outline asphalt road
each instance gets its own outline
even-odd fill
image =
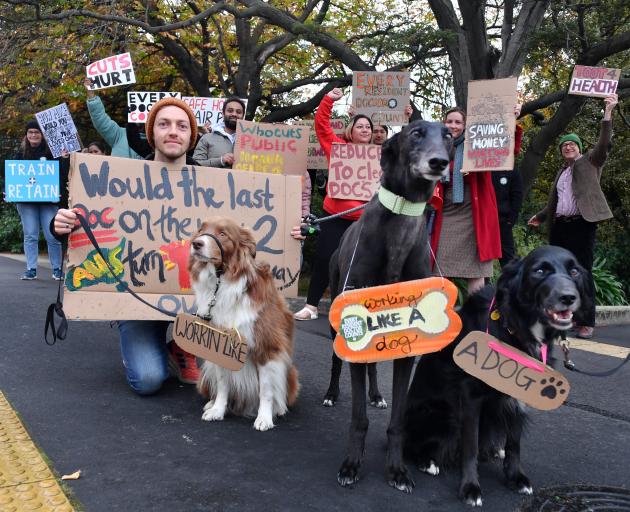
[[[0,388],[21,417],[31,435],[59,475],[81,470],[82,478],[67,484],[87,512],[135,511],[168,512],[251,510],[360,511],[414,510],[434,512],[468,510],[456,497],[458,477],[456,469],[433,478],[412,469],[417,486],[410,496],[388,487],[384,479],[385,439],[388,412],[369,408],[370,425],[360,483],[349,489],[338,487],[336,473],[343,456],[350,415],[348,371],[344,368],[341,400],[333,409],[319,405],[328,381],[331,348],[325,318],[297,324],[295,357],[302,387],[297,405],[270,432],[255,432],[249,419],[227,417],[222,423],[201,422],[203,401],[194,388],[170,379],[158,395],[139,398],[126,387],[115,328],[104,322],[71,322],[68,338],[49,348],[43,340],[45,309],[56,297],[56,284],[44,268],[36,282],[18,281],[24,264],[0,256],[1,339]],[[522,449],[523,465],[536,490],[554,485],[583,483],[626,488],[630,485],[630,364],[613,376],[602,380],[571,373],[569,405],[550,412],[532,411],[532,423]],[[484,496],[484,511],[518,511],[529,502],[505,488],[499,464],[483,463],[479,469]],[[571,355],[578,365],[592,369],[610,368],[620,359],[575,350]],[[630,347],[629,327],[597,328],[596,338],[611,344]],[[391,364],[378,365],[382,392],[390,400]]]

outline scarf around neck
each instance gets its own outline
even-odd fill
[[[461,170],[463,163],[464,140],[465,134],[463,133],[454,140],[453,145],[454,150],[452,175],[453,177],[452,189],[453,203],[463,203],[464,197],[464,183],[463,174]],[[448,174],[443,180],[444,183],[448,183],[451,180]]]

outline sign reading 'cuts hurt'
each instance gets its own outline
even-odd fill
[[[92,85],[88,88],[95,90],[124,85],[132,84],[136,82],[132,61],[129,52],[124,54],[114,55],[89,64],[86,68],[87,77],[91,79]]]
[[[381,145],[353,144],[332,144],[331,149],[328,182],[328,194],[335,199],[348,199],[369,201],[378,190],[382,173],[380,164],[381,152]]]
[[[453,283],[445,279],[435,277],[343,292],[336,298],[331,306],[329,317],[332,326],[337,332],[333,349],[341,359],[354,363],[363,363],[397,359],[438,351],[452,342],[461,330],[461,319],[453,310],[457,297],[457,289]]]

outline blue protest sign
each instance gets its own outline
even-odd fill
[[[54,160],[5,160],[5,201],[10,202],[58,202],[60,197],[59,168],[59,162]]]

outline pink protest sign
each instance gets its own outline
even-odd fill
[[[328,192],[333,199],[348,199],[369,201],[379,188],[382,171],[380,166],[381,146],[377,145],[355,144],[333,144],[331,148],[331,154],[328,181]]]

